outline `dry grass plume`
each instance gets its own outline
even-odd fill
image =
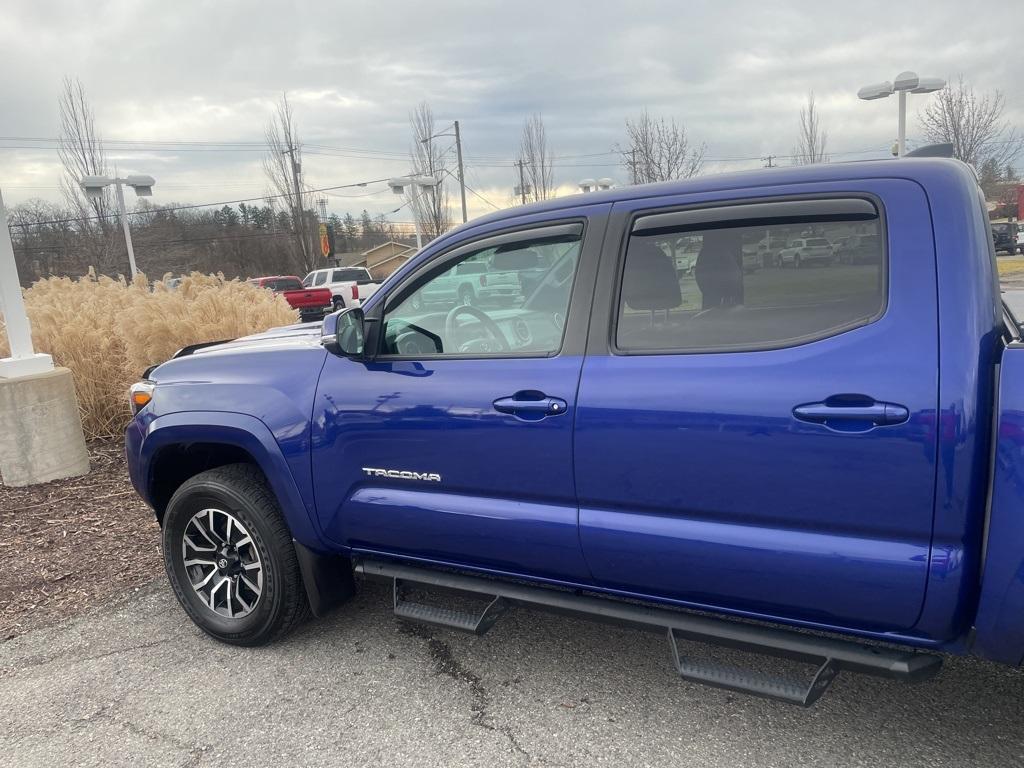
[[[222,276],[190,274],[172,291],[161,281],[150,283],[142,274],[133,282],[90,276],[78,280],[51,278],[37,282],[23,293],[36,350],[52,355],[56,364],[72,370],[85,432],[88,438],[117,436],[129,418],[126,395],[128,387],[148,366],[168,359],[177,349],[190,344],[238,337],[297,322],[297,312],[289,307],[285,300],[269,291],[237,280],[227,281]],[[0,333],[0,358],[9,355],[5,333]]]

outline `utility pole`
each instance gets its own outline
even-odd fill
[[[299,239],[300,251],[303,262],[303,268],[309,267],[311,263],[307,256],[307,243],[305,238],[304,213],[302,209],[301,190],[299,178],[300,169],[294,154],[297,150],[293,145],[282,152],[289,155],[295,192],[295,202],[293,208],[293,217],[297,235]]]
[[[774,162],[775,156],[770,154],[766,157],[761,159],[766,162],[764,167],[769,168],[774,167],[773,160]]]
[[[521,159],[516,162],[518,167],[520,184],[519,189],[521,197],[521,204],[526,205],[526,188],[524,180],[524,161]]]
[[[466,192],[461,139],[459,121],[455,119],[454,124],[454,132],[457,152],[458,172],[460,187],[461,201],[462,219],[463,223],[467,223],[467,215]]]

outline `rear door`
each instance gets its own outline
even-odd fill
[[[923,602],[932,526],[936,455],[937,357],[936,276],[929,212],[923,190],[907,180],[871,180],[846,188],[802,186],[797,195],[711,201],[684,197],[626,202],[614,207],[599,284],[578,401],[575,459],[583,550],[597,581],[604,587],[760,616],[880,630],[904,630],[914,625]],[[855,235],[878,235],[876,251],[853,263],[778,264],[744,271],[742,253],[758,243],[818,238],[832,241]],[[677,271],[671,248],[682,237],[700,242],[693,272]]]
[[[459,240],[430,255],[418,270],[391,285],[387,296],[376,296],[366,311],[372,323],[381,325],[377,359],[366,363],[328,355],[320,379],[313,414],[313,463],[316,503],[322,529],[330,539],[355,550],[504,572],[578,581],[589,578],[580,547],[572,463],[572,437],[576,398],[607,205],[576,209],[555,221],[526,224]],[[551,253],[553,265],[533,292],[509,307],[475,307],[434,289],[462,271],[477,278],[531,248]]]

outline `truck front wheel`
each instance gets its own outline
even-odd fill
[[[276,501],[261,472],[250,464],[235,464],[204,471],[185,482],[172,496],[163,519],[162,544],[166,571],[178,601],[195,624],[207,634],[223,642],[244,646],[264,645],[288,633],[308,616],[309,608],[292,540]]]

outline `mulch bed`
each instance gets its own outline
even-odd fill
[[[0,487],[0,642],[39,626],[48,625],[88,609],[128,595],[163,573],[160,551],[160,532],[152,512],[136,495],[128,478],[122,441],[91,441],[89,448],[92,471],[86,476],[21,488]]]

